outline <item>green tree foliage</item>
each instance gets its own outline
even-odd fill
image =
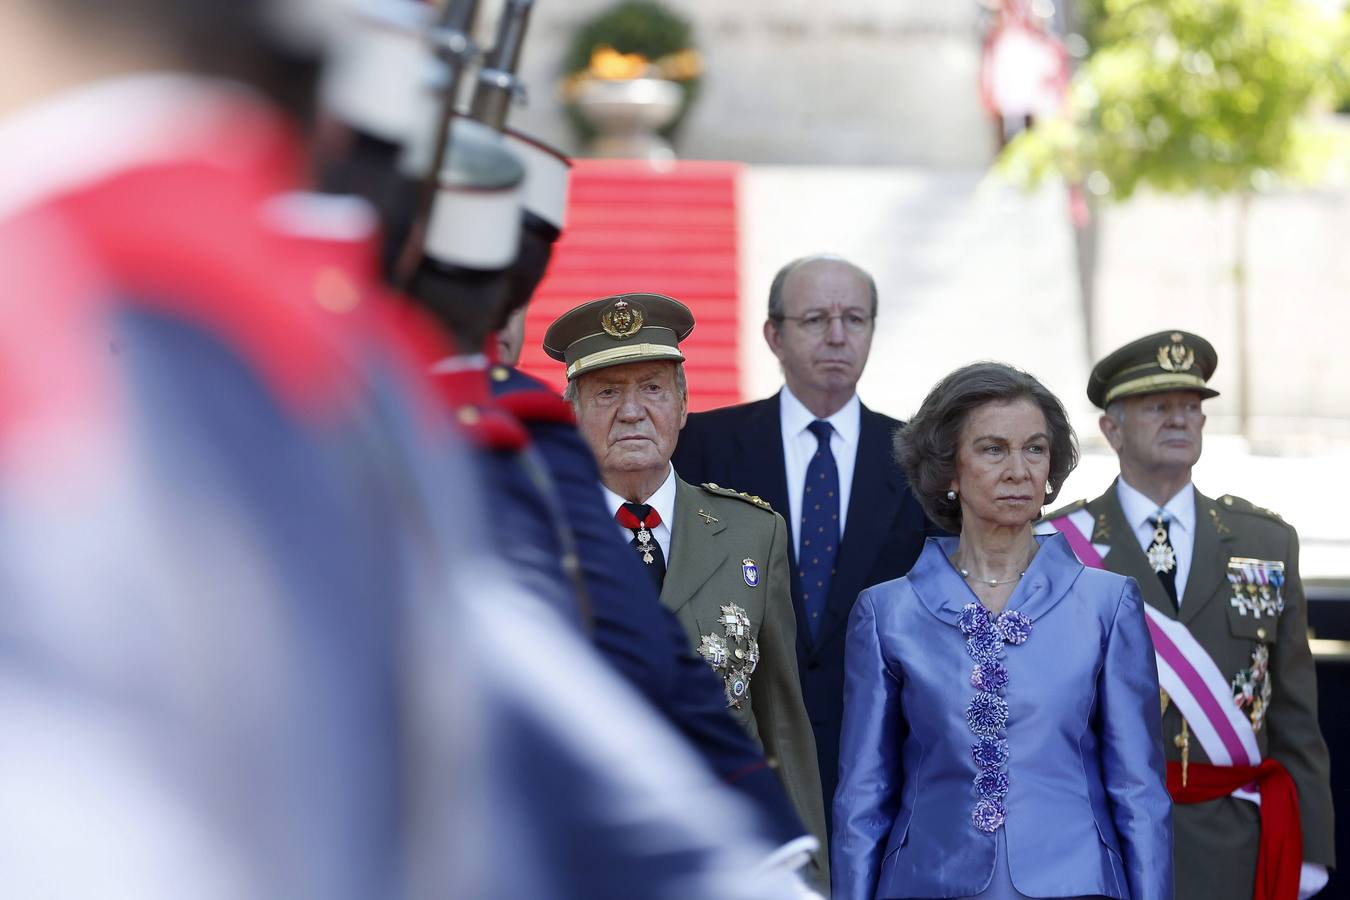
[[[565,73],[570,74],[585,70],[589,66],[592,53],[597,46],[609,46],[621,53],[637,53],[654,60],[694,46],[691,24],[661,4],[647,0],[624,0],[583,24],[574,37],[564,65]]]
[[[1324,170],[1335,141],[1310,123],[1309,112],[1327,104],[1344,78],[1345,31],[1342,17],[1331,15],[1309,0],[1086,0],[1089,16],[1085,24],[1092,52],[1074,77],[1063,115],[1019,135],[1004,151],[1000,168],[1014,180],[1032,185],[1051,173],[1085,184],[1093,194],[1122,201],[1144,185],[1160,191],[1220,194],[1264,189],[1275,180],[1308,181]]]
[[[639,54],[649,60],[657,60],[695,48],[693,29],[690,22],[655,0],[622,0],[582,23],[572,40],[563,63],[563,76],[574,77],[586,71],[596,48],[608,47],[622,54]],[[701,89],[701,78],[696,76],[678,79],[683,95],[679,111],[674,121],[661,132],[669,138],[678,132]],[[594,130],[568,99],[565,106],[569,120],[584,143],[594,137]]]

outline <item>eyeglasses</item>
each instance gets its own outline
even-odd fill
[[[792,321],[804,331],[813,336],[820,336],[825,334],[833,320],[839,319],[846,333],[853,334],[860,334],[865,332],[875,317],[856,312],[847,312],[839,314],[809,313],[804,316],[791,316],[779,315],[771,317],[774,321]]]

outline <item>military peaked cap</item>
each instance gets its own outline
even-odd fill
[[[692,313],[684,304],[667,296],[651,293],[630,293],[607,297],[582,304],[559,317],[548,329],[544,338],[544,349],[549,356],[566,364],[566,377],[571,380],[584,373],[612,366],[637,362],[663,360],[682,362],[685,358],[678,345],[689,335],[695,325]]]
[[[1103,409],[1114,400],[1137,395],[1175,391],[1193,391],[1205,398],[1218,396],[1219,392],[1206,385],[1217,367],[1217,352],[1208,341],[1192,333],[1174,330],[1161,332],[1140,338],[1118,349],[1096,364],[1089,377],[1087,396],[1094,405]]]

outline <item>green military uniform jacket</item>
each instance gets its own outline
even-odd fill
[[[1109,570],[1135,578],[1147,603],[1184,624],[1213,659],[1222,673],[1233,679],[1253,667],[1254,654],[1263,646],[1268,654],[1269,701],[1262,716],[1251,714],[1263,758],[1274,758],[1286,767],[1298,788],[1305,862],[1334,866],[1333,821],[1328,752],[1318,726],[1314,664],[1308,644],[1306,599],[1298,572],[1298,533],[1273,513],[1232,495],[1213,500],[1196,492],[1196,534],[1188,580],[1177,613],[1122,512],[1115,483],[1102,497],[1052,513],[1048,520],[1085,508],[1093,517],[1092,543],[1110,546],[1102,559]],[[1227,797],[1205,803],[1174,806],[1175,897],[1214,900],[1252,900],[1260,829],[1259,807],[1248,801]],[[1284,562],[1283,613],[1245,616],[1234,603],[1228,576],[1230,558]],[[1163,715],[1163,744],[1168,760],[1181,761],[1182,717],[1170,703]],[[1210,762],[1197,740],[1189,740],[1190,763]]]
[[[748,643],[728,638],[724,607],[733,604],[745,612],[759,655],[743,699],[729,711],[763,745],[804,825],[822,844],[806,874],[814,887],[828,895],[829,876],[823,801],[813,734],[803,703],[796,658],[796,621],[790,593],[787,532],[784,520],[763,501],[712,485],[697,488],[677,478],[670,551],[660,600],[676,614],[696,650],[718,639],[728,648],[729,663],[719,672],[727,683],[729,703],[737,689],[735,672],[744,670],[744,657],[737,659],[736,650],[748,653]]]

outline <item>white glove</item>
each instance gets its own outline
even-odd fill
[[[1328,870],[1325,866],[1304,862],[1301,868],[1298,896],[1300,900],[1306,900],[1321,891],[1327,885],[1329,878]]]
[[[812,854],[818,850],[820,844],[813,836],[804,835],[779,847],[757,865],[754,874],[773,873],[788,873],[797,883],[797,891],[788,900],[825,900],[822,896],[810,888],[802,877],[801,870],[810,863]]]

